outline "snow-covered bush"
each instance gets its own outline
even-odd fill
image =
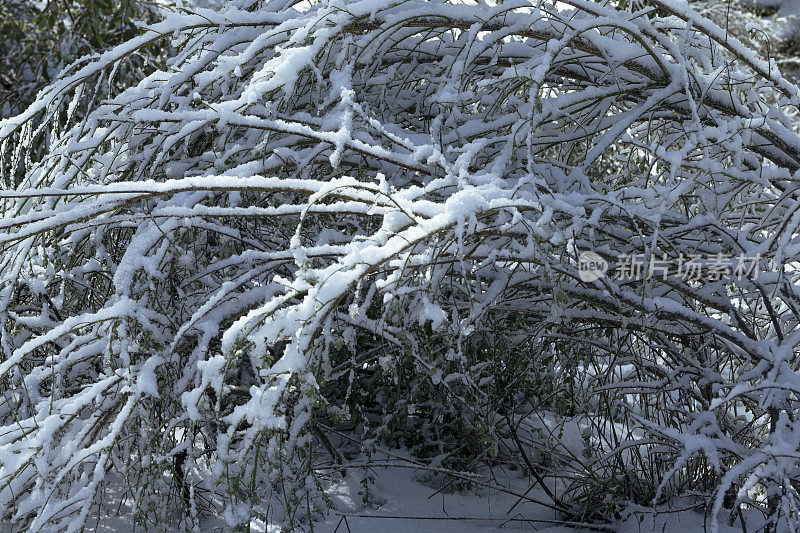
[[[798,21],[795,3],[782,0],[690,0],[690,6],[702,16],[709,19],[748,46],[762,59],[774,59],[785,76],[795,82],[798,74]]]
[[[28,530],[75,530],[99,512],[106,483],[127,488],[123,498],[144,525],[184,518],[186,527],[198,527],[206,513],[221,512],[232,528],[247,524],[266,497],[281,501],[282,520],[296,528],[325,507],[324,487],[333,470],[319,458],[339,459],[338,434],[362,440],[365,454],[376,441],[406,446],[433,464],[465,468],[500,462],[521,463],[536,484],[555,476],[551,505],[570,520],[609,521],[647,505],[686,499],[717,517],[721,509],[759,508],[775,527],[798,524],[800,445],[798,357],[800,299],[795,271],[798,250],[800,141],[793,124],[800,95],[773,63],[761,60],[734,37],[675,0],[654,0],[623,7],[589,1],[478,3],[371,0],[313,2],[234,0],[221,9],[178,13],[58,79],[21,115],[0,122],[6,189],[2,191],[0,330],[0,517]],[[167,35],[177,53],[159,70],[108,101],[85,97],[130,54]],[[723,257],[757,258],[747,271],[700,280],[648,270],[652,258],[676,262],[697,255],[705,269],[720,272]],[[578,254],[589,249],[612,263],[607,276],[584,283],[578,268]],[[645,263],[641,277],[610,275],[639,255]],[[42,138],[48,148],[40,161],[24,158],[24,147]]]

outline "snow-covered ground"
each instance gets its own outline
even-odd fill
[[[542,505],[520,499],[509,492],[524,494],[534,500],[547,501],[547,497],[541,489],[528,491],[531,482],[517,471],[508,471],[505,479],[500,472],[495,472],[495,479],[482,481],[491,483],[495,487],[461,491],[441,489],[441,481],[433,479],[427,474],[404,468],[376,468],[372,505],[366,506],[360,501],[360,475],[351,474],[331,490],[330,495],[338,508],[314,528],[321,532],[360,533],[377,532],[408,533],[426,531],[462,533],[473,532],[525,530],[553,533],[586,531],[590,529],[560,524],[554,512]],[[704,530],[704,518],[702,514],[689,510],[676,513],[666,513],[656,516],[645,514],[632,517],[612,528],[620,533],[636,533],[656,531],[668,533],[685,533]],[[729,527],[721,520],[720,533],[741,532],[741,527]]]
[[[524,500],[510,493],[525,494],[529,484],[516,472],[508,472],[508,478],[491,480],[492,487],[459,491],[443,485],[447,482],[428,473],[406,468],[378,468],[373,471],[376,475],[369,504],[365,505],[360,495],[362,473],[352,473],[331,489],[330,494],[339,511],[331,513],[319,526],[321,531],[343,531],[360,532],[381,531],[404,532],[430,531],[445,532],[465,532],[495,530],[531,530],[532,526],[541,531],[572,531],[564,526],[554,526],[555,517],[552,511],[541,505]],[[545,496],[534,490],[526,494],[532,499],[546,500]]]
[[[327,493],[333,505],[331,512],[313,524],[314,531],[325,533],[415,533],[419,532],[464,533],[499,531],[534,531],[551,533],[584,532],[593,531],[578,524],[564,524],[547,505],[548,499],[544,491],[537,487],[530,489],[531,481],[518,470],[496,469],[476,478],[476,483],[469,488],[451,482],[453,478],[415,467],[411,461],[399,460],[396,453],[384,461],[373,457],[377,464],[392,465],[369,468],[369,473],[373,478],[367,497],[363,495],[364,468],[351,468],[346,475],[330,485]],[[636,514],[606,530],[621,533],[640,533],[657,531],[663,533],[686,533],[706,530],[711,521],[693,510],[653,513],[643,509],[641,514]],[[119,509],[119,516],[104,519],[91,530],[97,533],[118,533],[143,530],[134,527],[128,506],[119,504],[119,495],[112,485],[106,492],[106,510]],[[272,502],[265,502],[262,511],[264,518],[251,521],[251,533],[278,533],[283,529],[270,521]],[[221,516],[204,516],[198,531],[219,533],[229,530]],[[742,532],[738,521],[732,526],[727,525],[726,517],[720,517],[720,533]],[[164,527],[164,531],[181,531],[177,522]],[[756,517],[751,515],[748,519],[748,530],[757,523]]]

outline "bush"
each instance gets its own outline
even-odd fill
[[[293,2],[236,0],[221,10],[176,13],[109,52],[61,75],[23,114],[0,123],[7,183],[20,182],[3,192],[2,317],[0,514],[21,528],[78,529],[97,504],[102,485],[118,476],[141,524],[162,523],[180,512],[187,526],[198,525],[204,513],[221,512],[233,528],[248,523],[268,493],[281,498],[284,522],[297,529],[326,507],[323,457],[337,458],[340,432],[362,442],[365,454],[377,443],[407,446],[435,467],[469,469],[501,463],[521,464],[536,485],[553,476],[560,489],[550,503],[565,519],[607,524],[641,507],[688,499],[716,519],[722,507],[760,509],[773,528],[798,525],[798,295],[795,274],[800,141],[793,122],[800,96],[773,62],[762,61],[724,30],[673,0],[657,0],[625,6],[570,0],[568,9],[527,1],[472,5],[432,1]],[[163,36],[173,36],[174,55],[164,67],[106,101],[85,97],[84,90],[112,78],[115,66]],[[755,260],[747,275],[691,280],[676,273],[647,275],[652,258],[678,262],[698,255],[706,273],[729,257]],[[609,276],[582,282],[578,254],[589,249],[611,263]],[[612,277],[634,255],[646,264],[640,277]],[[40,138],[46,156],[25,160],[20,150]]]
[[[132,38],[138,33],[137,22],[154,22],[161,18],[162,11],[169,4],[137,0],[122,0],[117,3],[106,0],[97,1],[71,0],[32,2],[25,0],[6,0],[0,7],[0,110],[0,116],[10,116],[21,112],[34,98],[37,92],[56,78],[61,70],[77,60],[89,61],[99,53]],[[118,86],[128,85],[144,71],[152,71],[162,51],[154,48],[143,54],[131,54],[118,64]]]

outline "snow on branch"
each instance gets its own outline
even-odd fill
[[[661,0],[619,6],[600,2],[461,2],[372,0],[309,2],[234,0],[220,10],[181,11],[55,81],[23,114],[0,122],[3,181],[0,227],[0,517],[31,531],[79,530],[98,504],[101,486],[120,472],[136,513],[151,514],[154,495],[172,494],[194,527],[205,509],[222,509],[230,526],[248,522],[257,502],[280,480],[286,510],[307,503],[299,494],[319,494],[310,468],[316,415],[351,400],[356,371],[410,362],[411,381],[455,398],[487,398],[486,386],[526,361],[553,361],[576,351],[574,384],[586,402],[580,424],[594,429],[588,462],[561,456],[571,475],[611,483],[617,459],[654,461],[654,470],[641,469],[642,504],[661,503],[690,487],[714,495],[713,521],[728,499],[762,510],[769,521],[798,526],[798,358],[800,298],[795,267],[798,255],[800,143],[795,120],[799,89],[733,37],[680,2]],[[167,66],[109,99],[91,102],[80,117],[68,106],[133,51],[171,34],[175,51]],[[696,257],[706,273],[722,257],[758,258],[747,275],[735,276],[733,263],[709,278],[687,279],[676,265]],[[580,275],[580,254],[587,250],[610,266],[606,275],[586,282]],[[575,486],[555,506],[575,520],[588,517]],[[639,276],[612,276],[632,256],[645,261]],[[491,423],[535,423],[512,409]],[[34,141],[46,145],[40,159],[24,152]],[[459,414],[475,428],[476,408]],[[655,258],[677,267],[653,272]],[[486,351],[490,339],[508,352]]]

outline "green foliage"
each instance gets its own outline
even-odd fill
[[[0,3],[0,117],[10,116],[22,111],[33,99],[36,93],[54,79],[65,68],[76,61],[86,61],[87,57],[126,41],[139,34],[138,23],[155,23],[161,16],[161,11],[170,4],[145,0],[69,0],[33,2],[25,0],[8,0]],[[158,66],[163,50],[155,46],[128,57],[118,72],[118,87],[129,85],[125,81],[149,71]]]

